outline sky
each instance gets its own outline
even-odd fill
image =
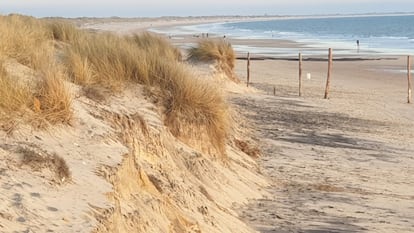
[[[98,0],[72,0],[68,1],[58,0],[0,0],[0,14],[17,13],[41,17],[53,16],[70,17],[109,17],[113,16],[126,17],[146,17],[169,16],[195,16],[218,15],[293,15],[326,14],[373,13],[408,12],[414,12],[414,0],[204,0],[200,1],[194,0]]]

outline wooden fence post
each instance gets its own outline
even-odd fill
[[[248,51],[247,56],[247,87],[249,87],[250,77],[250,54]]]
[[[302,96],[302,55],[303,54],[299,53],[299,96]]]
[[[407,100],[408,98],[407,102],[410,103],[411,103],[412,92],[411,87],[411,59],[409,55],[407,58],[407,71],[408,87],[408,95]]]
[[[330,83],[331,74],[332,66],[332,62],[333,58],[332,53],[332,48],[329,48],[329,56],[328,71],[327,76],[326,87],[325,92],[324,99],[328,99],[329,95]]]

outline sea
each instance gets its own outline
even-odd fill
[[[305,54],[324,54],[329,47],[334,49],[336,54],[349,55],[414,55],[414,15],[399,15],[375,16],[372,15],[368,16],[355,16],[309,17],[296,18],[288,17],[283,17],[271,20],[258,21],[226,22],[183,26],[171,29],[168,33],[179,37],[180,34],[195,34],[193,35],[207,34],[222,37],[240,39],[257,39],[280,40],[289,40],[297,42],[302,45],[301,48],[268,48],[260,46],[235,46],[235,49],[240,52],[248,51],[271,56],[288,56],[301,52]],[[357,41],[360,43],[358,48]]]

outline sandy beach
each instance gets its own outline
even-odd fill
[[[329,99],[323,99],[328,66],[325,54],[303,57],[303,96],[298,97],[298,62],[295,57],[268,57],[252,53],[250,81],[251,85],[246,88],[246,52],[237,53],[235,72],[241,83],[236,84],[222,78],[210,64],[190,64],[193,72],[224,91],[238,127],[226,147],[228,159],[225,163],[216,157],[204,154],[205,144],[201,142],[185,141],[173,136],[166,128],[157,99],[148,96],[149,88],[136,84],[126,87],[122,94],[116,94],[101,103],[86,96],[80,86],[69,84],[73,93],[76,118],[73,125],[60,128],[55,132],[34,131],[28,127],[19,128],[11,137],[6,131],[1,131],[0,155],[4,158],[0,163],[0,231],[5,232],[247,232],[303,232],[307,233],[338,232],[412,232],[414,225],[414,105],[407,103],[406,56],[374,55],[367,56],[351,52],[349,56],[334,56]],[[108,31],[124,35],[156,28],[237,20],[252,20],[251,17],[189,18],[74,20],[81,28],[100,31]],[[308,45],[288,40],[254,40],[226,38],[232,45],[288,49],[296,54]],[[29,165],[22,163],[22,157],[29,152],[49,161],[57,155],[64,157],[72,172],[71,180],[59,179],[55,163]],[[186,49],[201,39],[191,35],[170,38],[169,34],[160,34],[174,44]],[[262,155],[257,158],[247,155],[234,141],[250,142],[261,149]],[[27,67],[12,63],[7,70],[17,77],[32,75]]]

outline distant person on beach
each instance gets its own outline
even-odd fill
[[[357,47],[358,53],[360,48],[360,43],[358,39],[356,42],[357,43]]]

